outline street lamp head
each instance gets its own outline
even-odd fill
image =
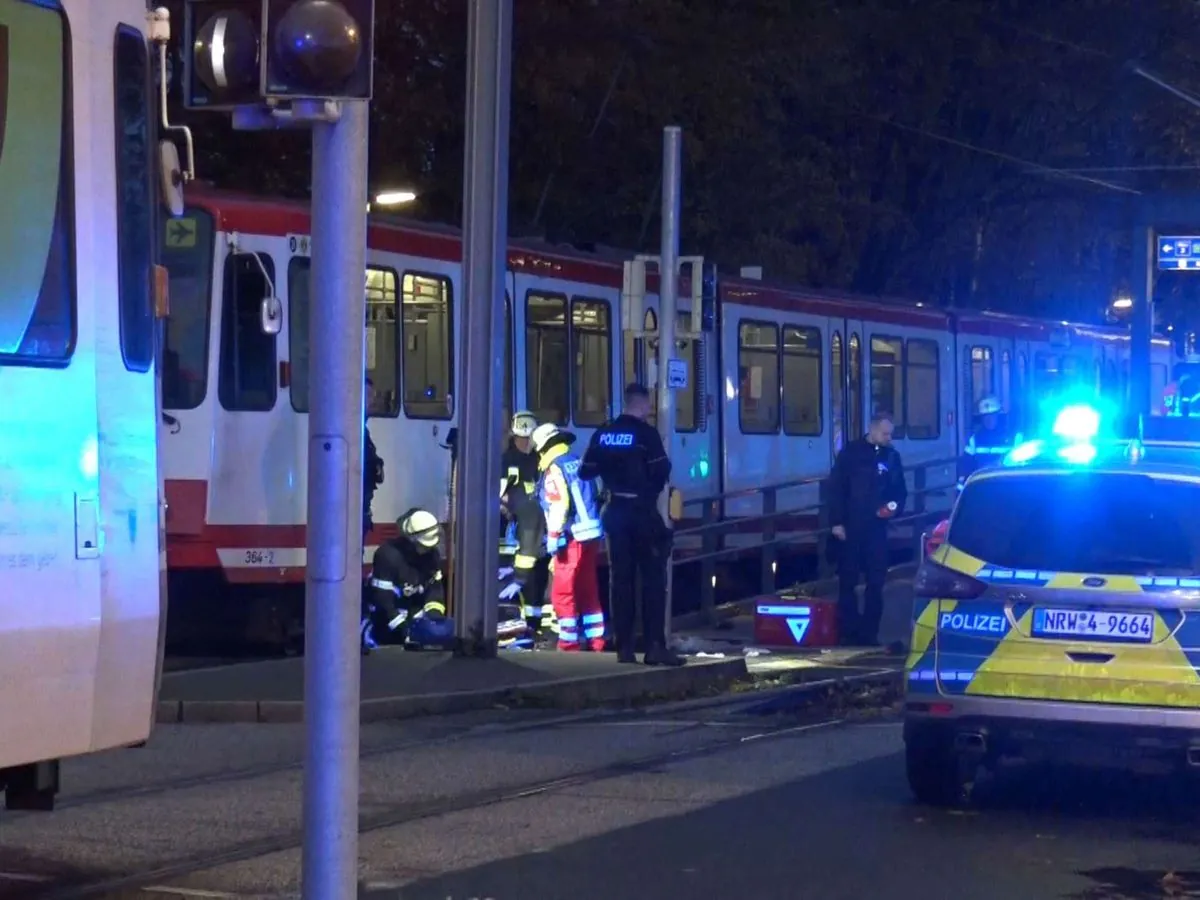
[[[415,192],[406,190],[391,190],[379,192],[375,196],[374,201],[374,205],[382,207],[391,207],[403,205],[411,202],[415,200],[417,196]]]

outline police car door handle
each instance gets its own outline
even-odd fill
[[[1115,658],[1115,654],[1107,653],[1085,652],[1072,652],[1068,651],[1066,655],[1074,662],[1081,663],[1104,664],[1109,662]]]

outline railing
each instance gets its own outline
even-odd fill
[[[831,532],[829,521],[828,475],[810,477],[683,501],[684,509],[702,507],[702,525],[675,530],[671,562],[673,568],[700,565],[700,614],[710,619],[714,617],[716,563],[722,559],[759,552],[760,556],[760,594],[776,592],[776,567],[779,545],[816,542],[819,575],[830,575],[829,557],[826,551]],[[909,491],[908,512],[894,520],[892,524],[911,524],[914,530],[913,539],[920,560],[920,543],[924,525],[947,514],[951,504],[936,510],[927,509],[927,499],[940,493],[954,497],[958,456],[915,464],[908,471],[912,473],[912,487]],[[781,491],[818,486],[818,502],[780,510],[777,501]],[[730,531],[761,522],[761,540],[756,544],[725,547],[725,539]],[[780,517],[816,513],[818,524],[815,529],[788,530],[780,536],[777,524]],[[725,509],[733,501],[758,498],[762,500],[762,513],[746,516],[726,516]],[[955,474],[945,483],[929,485],[927,481],[929,470],[948,468]],[[702,540],[699,552],[679,551],[680,540],[697,536]]]

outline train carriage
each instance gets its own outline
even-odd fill
[[[1112,394],[1125,391],[1129,339],[1124,331],[802,289],[698,271],[681,277],[676,357],[688,362],[688,386],[677,391],[677,426],[669,447],[691,525],[700,515],[695,500],[727,493],[720,514],[747,522],[724,541],[727,547],[758,545],[763,484],[799,483],[778,493],[778,532],[797,534],[816,525],[817,484],[847,436],[861,434],[872,411],[886,409],[895,416],[897,446],[910,467],[947,462],[926,472],[929,482],[950,484],[980,396],[996,392],[1016,418],[1025,416],[1034,396],[1067,381]],[[164,224],[162,253],[170,271],[172,304],[165,355],[163,433],[173,628],[226,631],[230,613],[267,640],[296,634],[305,557],[307,394],[308,390],[309,214],[304,204],[256,199],[204,189],[193,191],[184,217]],[[370,429],[387,471],[372,508],[378,526],[367,541],[366,554],[391,533],[396,516],[414,505],[447,514],[451,457],[444,440],[457,423],[455,389],[460,357],[461,242],[457,230],[374,216],[368,231],[365,338],[370,392]],[[505,304],[505,413],[522,408],[577,433],[582,441],[617,411],[620,387],[635,378],[656,385],[657,277],[633,297],[626,281],[628,255],[517,241],[509,249]],[[1171,347],[1159,339],[1153,352],[1164,383]],[[947,491],[927,498],[931,509],[951,503]],[[267,328],[277,298],[283,322]],[[696,549],[698,538],[682,538],[681,552]],[[693,297],[691,275],[704,281]]]
[[[153,289],[157,203],[152,175],[157,154],[146,4],[141,0],[0,0],[0,405],[0,635],[0,785],[9,808],[50,808],[57,788],[57,759],[144,742],[152,728],[161,663],[164,567],[157,437],[156,319]]]

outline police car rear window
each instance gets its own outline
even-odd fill
[[[1200,571],[1200,486],[1140,474],[1077,472],[1069,473],[996,477],[974,482],[960,496],[947,539],[956,548],[997,567],[1051,571],[1141,575],[1191,575]]]

